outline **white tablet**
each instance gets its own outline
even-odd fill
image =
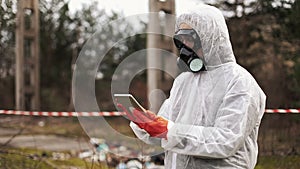
[[[123,105],[128,111],[132,112],[134,108],[144,112],[146,112],[146,109],[142,107],[140,103],[130,94],[114,94],[115,102],[116,102]],[[121,111],[123,111],[122,109]]]

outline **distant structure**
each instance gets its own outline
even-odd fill
[[[39,17],[38,0],[19,0],[17,10],[16,45],[16,73],[15,82],[16,86],[15,94],[16,110],[38,110],[40,107],[40,103],[39,92],[40,88],[39,83],[40,82],[39,75]]]
[[[148,29],[149,32],[161,32],[161,34],[173,34],[175,21],[173,17],[166,17],[166,13],[167,14],[175,15],[175,0],[149,0],[149,12],[156,12],[160,15],[150,15]],[[163,100],[159,95],[159,93],[152,93],[155,89],[159,89],[165,92],[170,89],[173,79],[170,79],[165,72],[159,71],[160,70],[147,69],[147,77],[148,77],[147,81],[148,93],[148,99],[151,94],[153,98],[150,100],[151,104],[151,110],[157,112]],[[147,42],[147,49],[152,48],[165,50],[174,53],[175,49],[171,37],[163,36],[161,35],[148,33]],[[175,69],[172,71],[176,71],[175,66],[176,68],[176,62],[173,64],[174,60],[164,56],[162,60],[157,60],[157,55],[163,55],[163,53],[150,51],[147,54],[147,67],[158,67],[162,68],[162,70],[166,69],[166,66],[171,66],[168,68]]]
[[[38,8],[39,0],[18,0],[17,15],[16,40],[16,63],[15,94],[16,110],[39,110],[40,106],[40,100],[39,57],[39,10]],[[170,14],[175,15],[175,0],[149,0],[149,12],[158,12],[162,15],[150,15],[148,30],[159,30],[163,34],[174,30],[174,18],[164,17],[164,14]],[[168,77],[165,72],[148,69],[147,71],[148,77],[147,81],[148,91],[148,96],[156,89],[160,89],[164,91],[170,89],[173,80]],[[161,49],[175,53],[174,45],[172,45],[172,38],[156,34],[148,34],[147,43],[147,48],[152,48]],[[147,52],[147,66],[156,65],[155,67],[161,67],[164,71],[163,67],[168,66],[174,67],[174,60],[169,60],[170,58],[166,57],[161,60],[157,60],[155,56],[163,54],[159,52],[159,53]],[[150,102],[152,110],[157,111],[163,101],[158,98]]]

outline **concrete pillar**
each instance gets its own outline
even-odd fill
[[[170,87],[169,83],[166,81],[171,80],[165,78],[164,72],[157,70],[149,69],[149,67],[159,67],[163,70],[163,66],[168,66],[168,60],[163,57],[163,60],[157,60],[157,56],[163,54],[158,51],[153,52],[153,50],[147,53],[147,64],[148,68],[147,71],[147,75],[148,99],[151,94],[154,98],[151,99],[151,105],[148,106],[153,111],[157,112],[163,101],[161,97],[156,97],[154,91],[157,89],[164,90],[164,88]],[[175,0],[149,0],[149,12],[156,12],[161,14],[155,15],[150,14],[148,29],[149,32],[161,32],[161,34],[165,34],[166,31],[174,31],[174,21],[167,17],[162,17],[166,14],[175,14]],[[170,37],[165,37],[161,35],[157,34],[148,34],[147,41],[147,48],[153,48],[166,50],[174,53],[174,50],[171,39]]]
[[[23,110],[27,109],[32,110],[38,110],[40,107],[40,102],[39,93],[40,89],[39,85],[40,81],[39,76],[39,17],[38,0],[19,0],[17,9],[16,44],[16,75],[15,79],[16,87],[15,92],[16,110]]]

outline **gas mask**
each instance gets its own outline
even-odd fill
[[[177,59],[177,64],[181,71],[189,71],[195,73],[206,70],[203,60],[194,52],[194,50],[196,51],[201,48],[201,43],[200,39],[195,30],[191,29],[180,29],[180,30],[176,32],[173,38],[175,46],[176,46],[179,51],[179,56]],[[193,49],[192,49],[183,43],[183,41],[187,41],[187,43],[193,43]]]

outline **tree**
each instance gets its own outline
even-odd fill
[[[229,1],[223,0],[218,0],[220,1],[215,1],[212,3],[211,4],[217,7],[221,10],[222,10],[225,16],[229,18],[240,17],[247,15],[253,12],[257,4],[255,1],[257,0],[246,0],[248,1],[242,0],[233,0]],[[209,3],[211,1],[207,0],[205,2]]]
[[[10,31],[15,29],[15,22],[14,18],[16,17],[15,11],[13,11],[13,5],[15,5],[15,1],[5,0],[1,6],[0,7],[0,29],[1,27],[0,34],[0,78],[5,78],[3,77],[11,76],[13,73],[12,69],[14,61],[14,57],[10,57],[13,55],[14,51],[14,47],[13,45],[15,41],[15,33],[16,32]]]
[[[12,109],[14,104],[14,72],[15,58],[14,56],[15,32],[11,30],[15,30],[15,20],[16,14],[14,10],[14,6],[16,5],[16,1],[8,0],[4,0],[0,5],[0,61],[0,98],[1,106],[0,108],[8,109]]]
[[[42,0],[40,3],[40,47],[41,73],[41,108],[48,110],[54,110],[63,109],[64,105],[68,105],[68,99],[70,91],[71,68],[72,54],[72,45],[77,42],[76,27],[77,25],[76,20],[71,17],[69,13],[68,3],[64,1],[55,0],[51,1]]]
[[[77,11],[73,14],[70,13],[67,1],[53,0],[54,1],[43,0],[39,0],[40,20],[40,61],[41,69],[41,109],[46,110],[66,110],[69,104],[71,91],[72,65],[76,60],[81,49],[84,44],[95,32],[100,32],[97,34],[102,34],[101,39],[104,42],[103,45],[109,45],[115,40],[110,37],[121,38],[126,37],[129,32],[133,30],[129,23],[124,22],[124,25],[117,25],[120,27],[113,27],[104,24],[112,20],[117,19],[123,16],[115,12],[110,15],[105,12],[104,9],[99,9],[97,1],[93,1],[91,4],[83,6],[81,10]],[[0,95],[4,104],[3,108],[14,109],[14,74],[15,50],[14,46],[15,42],[15,22],[16,12],[13,8],[17,5],[17,1],[6,0],[1,3],[0,10],[0,24],[1,28],[0,33],[0,79]],[[135,37],[131,37],[115,46],[111,49],[105,58],[103,64],[99,67],[99,71],[103,71],[106,78],[110,80],[113,70],[130,49]],[[126,30],[119,30],[122,26]],[[87,64],[90,61],[86,59]],[[114,36],[111,35],[117,32]]]
[[[299,1],[289,0],[259,0],[258,2],[260,7],[257,12],[261,15],[272,15],[276,21],[277,27],[271,31],[275,40],[273,42],[275,50],[277,56],[281,58],[282,68],[284,72],[285,77],[283,85],[285,88],[281,89],[286,92],[286,107],[296,107],[300,106],[300,102],[298,101],[300,97],[300,80],[299,76],[300,72],[300,46],[300,40],[299,31],[295,29],[299,26],[299,16],[300,10]]]
[[[289,0],[251,0],[253,1],[239,0],[225,1],[214,1],[214,5],[221,9],[227,18],[233,46],[238,62],[248,69],[254,75],[265,91],[268,97],[267,102],[267,107],[293,107],[300,104],[295,100],[299,100],[300,96],[299,92],[300,88],[299,75],[299,31],[295,29],[299,28],[299,1]]]
[[[137,49],[141,45],[130,46],[135,41],[135,37],[124,38],[131,34],[133,29],[132,25],[125,20],[119,25],[108,24],[113,20],[118,19],[122,20],[122,15],[114,12],[110,15],[98,8],[97,1],[93,1],[90,5],[84,5],[81,10],[77,11],[74,15],[70,15],[67,2],[55,0],[50,3],[50,6],[48,2],[41,3],[41,26],[41,38],[43,41],[41,45],[42,56],[41,65],[46,65],[41,69],[42,75],[42,85],[44,104],[44,109],[66,109],[66,105],[69,105],[71,94],[72,67],[83,46],[87,41],[92,40],[94,45],[85,56],[84,60],[86,72],[92,69],[95,65],[100,49],[107,49],[112,45],[108,52],[105,56],[98,69],[99,73],[103,73],[104,77],[101,81],[101,85],[99,85],[101,95],[100,100],[106,100],[110,97],[109,89],[112,75],[119,62],[126,57],[131,48]],[[124,39],[116,44],[112,44],[120,39]],[[94,75],[86,74],[89,76],[94,80]]]

